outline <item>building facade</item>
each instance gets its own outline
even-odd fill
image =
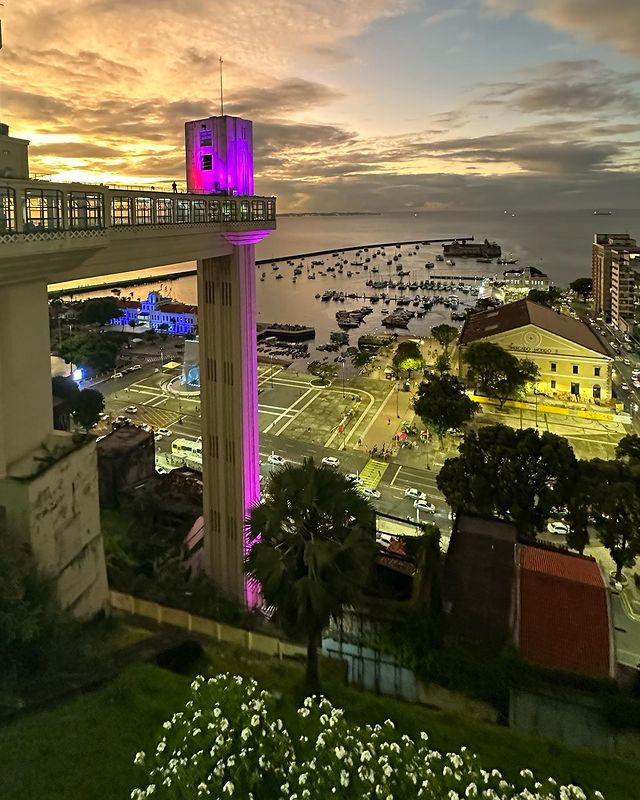
[[[640,276],[640,248],[636,247],[628,248],[612,248],[611,255],[611,324],[622,332],[630,334],[634,331],[636,295]]]
[[[606,321],[611,321],[612,305],[611,291],[612,287],[612,249],[621,250],[628,248],[636,249],[636,241],[627,234],[605,234],[595,234],[592,246],[592,271],[594,312],[596,316],[603,316]]]
[[[547,275],[534,267],[530,266],[522,268],[505,270],[503,273],[504,295],[507,300],[516,299],[527,296],[530,290],[547,291],[549,290],[551,283]]]
[[[196,334],[197,330],[198,319],[197,314],[197,306],[174,302],[170,299],[161,297],[158,292],[150,292],[146,300],[142,301],[124,300],[120,301],[121,315],[111,320],[110,325],[129,325],[133,322],[146,326],[150,329],[164,331],[172,335]]]
[[[460,336],[460,372],[465,373],[464,349],[476,341],[489,341],[499,345],[516,357],[530,359],[538,366],[540,377],[536,385],[537,391],[559,399],[605,402],[611,399],[611,358],[598,338],[584,323],[524,298],[489,311],[473,314],[467,318]]]

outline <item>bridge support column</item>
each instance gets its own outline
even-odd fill
[[[228,234],[227,238],[236,244],[231,255],[201,260],[198,264],[198,290],[202,429],[207,432],[203,441],[203,513],[205,524],[205,569],[226,594],[251,604],[253,600],[246,591],[243,567],[245,553],[244,520],[249,507],[260,499],[257,381],[255,270],[254,242],[262,238],[267,232],[252,232],[248,234]]]
[[[53,430],[49,348],[48,300],[46,281],[0,285],[0,344],[0,533],[27,544],[40,571],[54,577],[59,603],[80,616],[90,616],[106,606],[108,597],[105,562],[100,527],[95,442],[74,438],[71,434]]]

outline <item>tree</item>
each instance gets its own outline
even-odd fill
[[[110,296],[100,297],[87,299],[82,304],[80,314],[80,321],[86,324],[96,324],[103,326],[108,323],[111,319],[122,317],[122,312],[117,298]]]
[[[338,618],[344,607],[356,605],[369,578],[376,555],[375,528],[375,512],[372,506],[342,474],[327,467],[317,467],[311,459],[306,459],[301,466],[287,465],[272,475],[267,500],[253,507],[247,521],[248,537],[251,548],[246,565],[247,574],[260,584],[266,606],[273,610],[275,622],[289,635],[305,637],[307,644],[307,687],[312,693],[319,690],[317,647],[323,630],[332,618]]]
[[[531,289],[528,294],[528,299],[541,305],[544,305],[550,308],[553,308],[559,305],[562,299],[562,290],[557,287],[550,287],[550,289],[546,291],[543,290]]]
[[[537,365],[529,359],[520,360],[499,345],[489,341],[477,341],[464,350],[463,359],[468,364],[467,377],[468,383],[476,386],[487,395],[499,399],[501,409],[507,399],[514,398],[522,394],[526,386],[538,378],[539,372]]]
[[[366,366],[372,359],[373,355],[365,350],[359,350],[352,356],[351,361],[352,365],[356,368],[361,368]]]
[[[63,341],[59,349],[59,355],[68,363],[72,363],[80,366],[93,368],[98,371],[105,371],[112,370],[115,366],[116,360],[120,347],[119,343],[107,334],[91,332],[80,332]]]
[[[431,328],[431,335],[443,348],[448,355],[450,345],[458,339],[459,332],[456,327],[446,324],[441,324]]]
[[[630,434],[621,438],[616,447],[615,454],[617,459],[634,466],[640,466],[640,436],[636,434]]]
[[[72,415],[75,422],[88,431],[97,423],[99,416],[104,411],[104,397],[99,391],[92,389],[84,389],[78,393],[73,403],[72,410]]]
[[[434,431],[439,438],[442,446],[444,437],[449,430],[461,428],[464,424],[470,420],[480,407],[466,395],[462,383],[454,376],[444,374],[432,377],[426,382],[422,382],[418,388],[416,397],[414,401],[414,410],[421,419],[426,427]]]
[[[503,425],[494,425],[468,433],[459,449],[460,455],[446,460],[437,478],[437,485],[454,511],[462,510],[486,516],[492,515],[514,523],[520,535],[526,539],[531,539],[543,529],[553,510],[567,506],[571,488],[564,478],[577,468],[575,454],[565,438],[546,432],[541,434],[535,429],[516,430]]]
[[[424,360],[419,345],[414,341],[402,341],[397,347],[392,360],[392,365],[396,372],[406,371],[410,374],[412,370],[418,370],[423,368]]]
[[[593,282],[591,278],[587,277],[583,277],[575,280],[569,284],[570,289],[578,295],[580,295],[585,303],[593,288]]]
[[[78,386],[72,378],[61,376],[56,376],[51,379],[52,389],[52,395],[66,402],[71,407],[79,392]]]
[[[434,363],[434,371],[441,375],[445,373],[449,373],[451,369],[451,364],[448,354],[444,352],[438,355]]]
[[[309,373],[319,378],[322,385],[329,385],[332,380],[336,377],[338,370],[338,366],[335,364],[317,361],[312,361],[307,368]]]
[[[591,512],[598,539],[609,552],[616,566],[615,580],[619,582],[622,578],[622,568],[632,568],[640,551],[640,482],[636,473],[624,462],[595,459],[588,462],[591,475],[591,484],[592,499]]]
[[[157,327],[157,330],[160,331],[161,338],[165,341],[167,334],[169,330],[169,324],[165,322],[162,322],[164,323],[160,323]]]

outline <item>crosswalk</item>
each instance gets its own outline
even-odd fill
[[[378,460],[370,459],[360,472],[359,475],[362,481],[362,485],[369,488],[374,489],[378,486],[382,477],[389,466],[388,463]]]

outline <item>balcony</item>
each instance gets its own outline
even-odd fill
[[[272,197],[211,195],[158,191],[151,188],[120,188],[98,185],[2,178],[0,182],[0,282],[46,274],[49,280],[62,280],[60,272],[73,272],[86,261],[99,270],[100,264],[122,261],[123,270],[201,257],[210,241],[213,247],[216,235],[223,242],[225,233],[268,231],[276,228],[276,199]],[[141,252],[137,261],[131,245],[135,242]],[[162,261],[164,251],[173,261]],[[37,264],[38,259],[46,259],[47,264]]]

